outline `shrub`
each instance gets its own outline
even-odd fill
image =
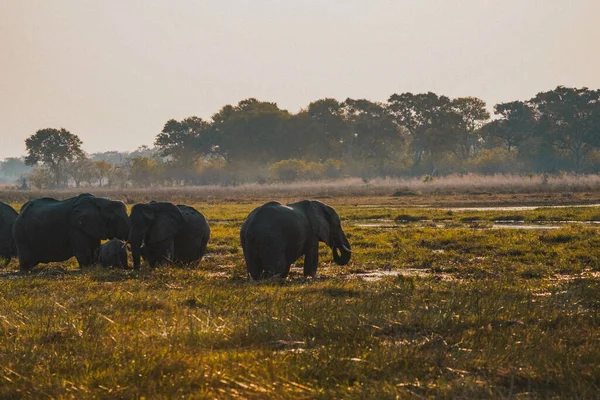
[[[308,162],[303,160],[291,159],[287,160],[282,160],[271,165],[269,169],[271,179],[276,181],[289,182],[300,180],[317,180],[327,178],[335,178],[340,176],[342,172],[342,161],[330,159],[323,163],[315,162]]]
[[[282,160],[271,165],[271,167],[269,168],[272,179],[277,181],[290,182],[296,181],[300,175],[300,171],[304,162],[300,160],[292,159],[287,160]]]

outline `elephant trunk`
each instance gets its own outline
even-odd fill
[[[130,243],[131,247],[132,256],[133,264],[134,269],[139,269],[141,264],[141,250],[144,244],[144,233],[139,233],[132,231],[129,236],[128,243]]]
[[[347,265],[351,257],[351,247],[344,234],[344,236],[341,244],[337,244],[332,247],[332,253],[334,261],[339,265]]]
[[[130,226],[129,222],[126,218],[125,220],[119,222],[118,226],[117,231],[110,239],[114,238],[115,237],[120,240],[127,240],[129,235],[130,235]]]

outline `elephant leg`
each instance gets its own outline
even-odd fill
[[[305,250],[304,267],[303,271],[305,277],[315,277],[318,266],[318,241],[313,239],[307,246]]]
[[[32,260],[24,260],[20,258],[19,262],[21,271],[27,272],[32,270],[37,264],[38,263]]]
[[[265,278],[278,276],[282,278],[286,278],[291,266],[286,263],[285,252],[283,251],[279,251],[273,248],[273,251],[261,258],[261,266],[264,272]]]
[[[72,253],[76,258],[80,267],[87,267],[93,265],[94,261],[94,254],[96,249],[100,247],[100,240],[94,240],[98,243],[90,243],[90,240],[86,237],[82,235],[73,235],[71,239],[72,245]]]
[[[159,258],[158,264],[163,265],[169,265],[174,263],[175,262],[174,255],[174,243],[172,239],[170,242],[164,244],[164,247],[162,247]]]
[[[34,268],[37,264],[37,261],[31,256],[27,256],[25,251],[23,251],[19,253],[19,262],[21,271],[29,271]]]
[[[25,272],[29,271],[35,267],[38,263],[37,258],[36,260],[35,253],[31,248],[28,242],[23,241],[19,246],[17,250],[17,254],[20,267],[20,270]]]
[[[248,248],[247,250],[245,247],[243,251],[248,273],[253,280],[257,280],[261,279],[262,274],[262,270],[259,259],[255,252]]]

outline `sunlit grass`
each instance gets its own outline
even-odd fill
[[[0,398],[314,398],[407,398],[418,397],[469,398],[535,397],[592,398],[598,396],[600,376],[600,235],[593,224],[562,224],[555,230],[487,229],[500,216],[520,216],[517,221],[585,221],[600,213],[598,207],[516,211],[453,211],[423,208],[359,207],[337,199],[325,200],[335,205],[353,249],[352,261],[343,268],[332,263],[329,249],[321,246],[319,279],[304,280],[300,260],[287,281],[248,282],[239,242],[239,229],[246,215],[262,201],[242,203],[193,202],[212,224],[207,257],[197,266],[134,270],[78,269],[74,260],[37,267],[31,274],[20,274],[15,260],[0,275]],[[365,273],[384,271],[402,273],[371,280],[363,279]],[[362,222],[385,220],[384,226],[363,226]],[[410,214],[409,221],[393,220]]]

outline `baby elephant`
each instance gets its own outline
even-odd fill
[[[104,267],[110,267],[127,268],[128,266],[126,244],[122,241],[116,238],[114,238],[109,241],[103,244],[97,251],[97,262]]]

